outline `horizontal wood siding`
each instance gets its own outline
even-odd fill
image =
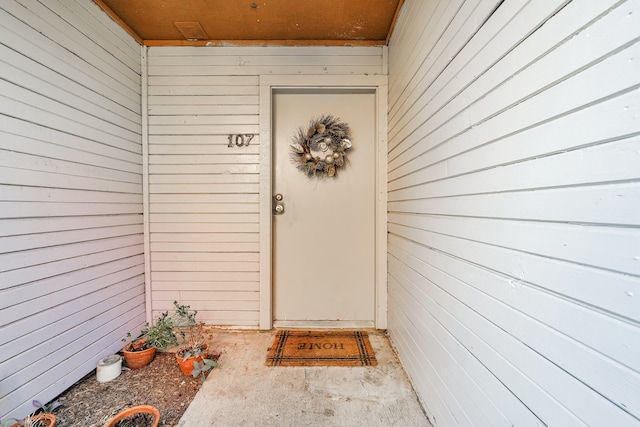
[[[640,426],[640,8],[640,1],[569,1],[481,0],[424,1],[406,0],[389,46],[389,73],[388,230],[389,332],[435,426]]]
[[[381,74],[383,70],[382,47],[151,47],[148,54],[149,172],[149,200],[152,306],[155,313],[171,308],[175,299],[199,311],[198,318],[210,324],[256,329],[259,325],[259,144],[265,142],[259,140],[259,75],[338,74]],[[228,134],[255,134],[248,146],[229,146]]]
[[[49,401],[95,368],[98,360],[121,349],[121,338],[145,322],[142,196],[140,46],[90,0],[46,1],[24,0],[3,0],[0,4],[0,196],[0,418],[21,417],[33,411],[31,400]]]

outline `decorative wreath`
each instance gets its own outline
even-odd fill
[[[298,168],[310,177],[314,176],[321,177],[327,176],[332,177],[336,175],[337,171],[347,163],[347,151],[352,148],[350,129],[348,125],[331,115],[324,115],[319,118],[311,120],[308,128],[300,127],[291,146],[292,151],[291,156]]]

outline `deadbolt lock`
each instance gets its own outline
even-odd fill
[[[279,215],[284,213],[285,209],[283,201],[283,197],[282,194],[276,194],[273,198],[273,210],[274,214]]]

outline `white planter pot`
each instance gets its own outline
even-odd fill
[[[121,356],[117,355],[111,355],[104,358],[98,362],[96,371],[97,381],[101,383],[107,382],[112,380],[119,376],[121,372],[122,366],[122,360]]]

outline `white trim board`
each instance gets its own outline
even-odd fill
[[[365,76],[289,75],[260,75],[260,81],[260,173],[260,329],[271,329],[273,325],[272,302],[272,154],[271,146],[272,96],[275,89],[326,89],[345,88],[368,89],[375,91],[376,99],[377,129],[376,136],[376,216],[375,220],[376,226],[375,236],[376,250],[375,298],[376,302],[375,317],[375,328],[380,329],[387,329],[387,284],[386,280],[387,228],[387,186],[387,76],[381,75]]]
[[[151,262],[150,241],[150,213],[149,170],[149,126],[148,90],[149,84],[148,61],[148,47],[141,47],[141,99],[142,121],[142,141],[143,183],[142,187],[143,207],[144,246],[145,294],[145,304],[146,322],[153,323],[152,308]]]

